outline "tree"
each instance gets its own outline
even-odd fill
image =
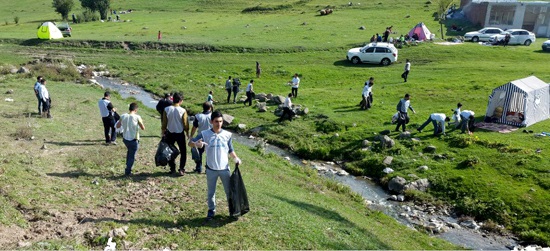
[[[438,3],[438,14],[440,26],[441,34],[441,38],[444,39],[443,24],[444,20],[446,19],[445,14],[445,13],[451,4],[452,4],[453,0],[439,0]]]
[[[107,19],[108,12],[110,7],[110,0],[80,0],[81,4],[82,7],[90,9],[92,11],[98,11],[100,14],[100,18],[103,20]]]
[[[53,0],[53,4],[52,5],[56,12],[60,14],[61,14],[63,20],[67,20],[68,19],[68,15],[72,8],[74,4],[73,0]]]

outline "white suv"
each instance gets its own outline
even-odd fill
[[[371,43],[363,47],[354,48],[350,49],[347,53],[347,59],[354,64],[362,63],[381,64],[386,66],[398,60],[398,51],[393,44],[387,43],[377,42],[379,43]]]

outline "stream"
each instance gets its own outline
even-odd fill
[[[459,222],[453,215],[445,210],[436,210],[435,207],[424,205],[415,205],[410,202],[400,202],[388,200],[391,195],[378,185],[366,178],[347,175],[336,163],[317,161],[308,161],[308,165],[318,170],[319,174],[336,181],[349,187],[365,199],[371,209],[380,211],[412,229],[423,228],[433,233],[433,235],[465,248],[480,250],[503,250],[514,249],[518,244],[514,238],[484,232],[479,229],[480,224],[473,221]],[[106,89],[110,89],[118,92],[122,98],[132,97],[149,107],[154,109],[158,101],[152,94],[147,92],[140,87],[115,79],[103,77],[95,77],[95,81]],[[265,151],[279,156],[296,165],[306,166],[300,158],[285,150],[269,144],[265,144]],[[233,138],[237,143],[251,147],[256,147],[262,140],[250,136],[246,136],[234,133]]]

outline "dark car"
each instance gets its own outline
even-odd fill
[[[71,35],[72,29],[68,23],[60,23],[62,24],[58,24],[57,27],[61,32],[64,37],[71,37]]]

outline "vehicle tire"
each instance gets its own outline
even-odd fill
[[[533,42],[529,39],[525,41],[524,44],[526,46],[528,46]]]
[[[357,64],[361,63],[361,59],[360,61],[359,57],[352,57],[351,61],[353,64]]]
[[[382,59],[381,63],[383,66],[387,66],[391,63],[390,59],[386,58]]]
[[[479,42],[479,37],[475,36],[472,38],[472,42],[477,42],[475,43]]]

